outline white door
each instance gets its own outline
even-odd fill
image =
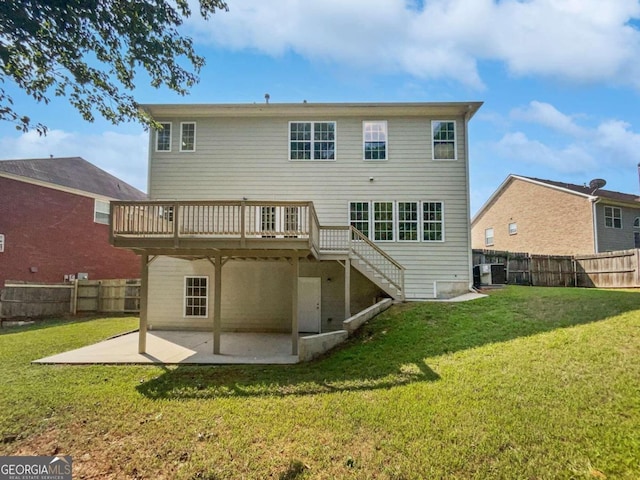
[[[298,328],[299,332],[310,333],[320,333],[321,329],[321,278],[311,277],[299,277],[298,282]]]

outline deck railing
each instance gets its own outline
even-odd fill
[[[404,293],[404,267],[397,262],[383,250],[376,245],[358,230],[351,226],[342,227],[320,227],[320,252],[342,253],[362,262],[370,269],[388,282],[400,292]]]
[[[307,239],[317,248],[319,241],[319,227],[317,218],[312,202],[186,201],[179,202],[111,202],[111,229],[113,238],[150,239],[177,238],[200,239],[247,239],[264,238]]]

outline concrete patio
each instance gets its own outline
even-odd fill
[[[148,331],[147,336],[147,354],[138,354],[138,331],[119,336],[88,346],[37,360],[32,363],[39,364],[293,364],[298,362],[298,356],[291,354],[291,334],[245,333],[221,333],[221,355],[213,355],[213,337],[211,332],[164,331]]]

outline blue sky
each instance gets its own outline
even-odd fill
[[[640,161],[640,114],[638,110],[640,87],[640,0],[277,0],[228,0],[230,12],[217,14],[208,22],[193,17],[184,25],[184,32],[195,39],[197,52],[208,59],[199,83],[187,98],[146,86],[141,75],[135,95],[140,103],[230,103],[263,102],[268,91],[272,102],[387,102],[484,101],[484,105],[470,123],[471,206],[474,213],[510,173],[581,184],[598,177],[607,179],[607,188],[628,193],[640,193],[637,165]],[[141,126],[133,123],[115,126],[99,118],[87,124],[62,98],[56,98],[48,105],[38,105],[7,83],[3,86],[13,94],[17,111],[49,126],[48,136],[17,132],[12,124],[0,123],[0,159],[79,155],[145,191],[146,187],[147,134]]]

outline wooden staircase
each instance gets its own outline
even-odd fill
[[[349,258],[351,265],[381,289],[396,300],[405,301],[404,284],[404,267],[397,262],[389,255],[372,242],[358,230],[351,226],[343,227],[320,227],[320,237],[319,260],[339,260]]]

